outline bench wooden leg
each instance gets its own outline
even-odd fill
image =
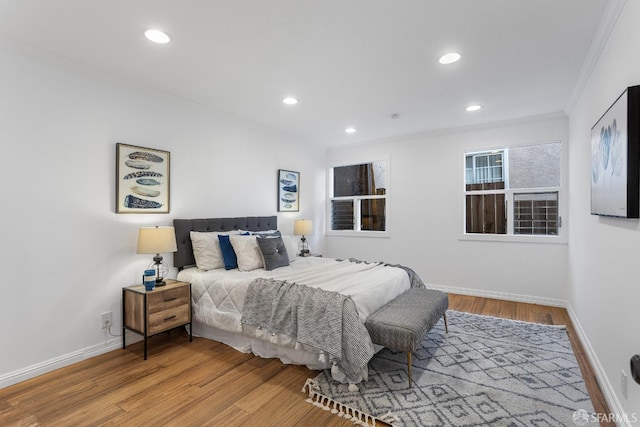
[[[446,333],[448,333],[448,323],[446,313],[446,311],[443,315],[444,322],[445,326]]]
[[[408,373],[409,387],[410,389],[412,386],[412,354],[410,350],[409,352],[407,352]]]

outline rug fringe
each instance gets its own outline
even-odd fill
[[[302,388],[302,393],[308,393],[308,397],[305,401],[345,419],[349,419],[355,424],[364,427],[376,427],[378,421],[386,423],[393,427],[395,422],[399,422],[399,418],[390,412],[378,418],[354,408],[348,406],[336,401],[331,398],[320,393],[320,388],[314,379],[308,378]]]

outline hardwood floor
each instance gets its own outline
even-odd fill
[[[190,343],[183,330],[150,338],[148,360],[143,361],[141,342],[46,374],[0,390],[0,425],[9,426],[237,426],[354,426],[349,422],[305,402],[301,389],[306,379],[317,374],[301,366],[283,365],[279,360],[263,359],[238,352],[223,344],[199,338]],[[566,310],[559,308],[450,294],[450,309],[519,320],[550,324],[565,324],[595,408],[598,413],[609,413],[608,408]]]

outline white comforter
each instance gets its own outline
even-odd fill
[[[260,277],[277,279],[319,288],[351,296],[356,305],[360,319],[364,322],[369,315],[411,287],[408,275],[403,269],[376,264],[356,263],[348,261],[337,261],[329,258],[309,257],[296,259],[290,266],[270,271],[259,269],[247,272],[219,269],[207,271],[201,271],[195,268],[185,269],[178,274],[178,280],[192,283],[193,320],[229,332],[242,333],[241,315],[248,286],[253,280]]]

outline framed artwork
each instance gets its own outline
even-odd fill
[[[278,172],[278,212],[299,212],[300,181],[300,173],[295,171],[285,170],[280,169]]]
[[[156,149],[118,143],[116,143],[116,213],[169,213],[170,209],[170,152]]]
[[[627,218],[639,218],[640,180],[640,85],[627,88],[609,108],[591,129],[591,214]]]

